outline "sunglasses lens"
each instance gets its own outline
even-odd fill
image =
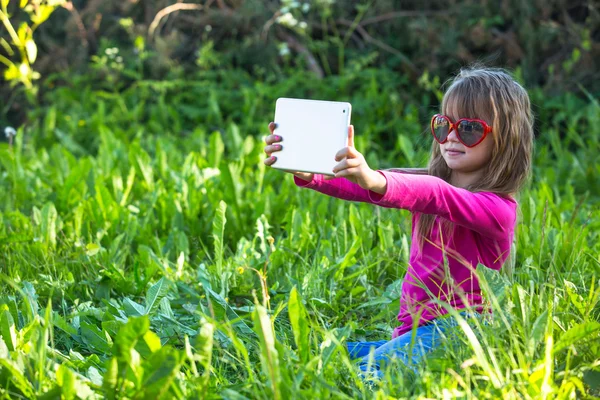
[[[484,127],[482,123],[474,121],[461,121],[458,125],[458,134],[463,143],[467,146],[471,146],[479,142],[484,134]]]
[[[437,141],[441,143],[447,138],[449,131],[450,125],[449,121],[445,118],[440,116],[441,117],[434,117],[433,121],[432,126],[433,133]]]

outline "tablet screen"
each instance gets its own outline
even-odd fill
[[[276,127],[274,134],[282,137],[282,150],[276,153],[277,160],[271,167],[284,170],[316,173],[333,176],[332,170],[337,163],[334,156],[338,151],[347,145],[348,129],[350,124],[351,110],[351,103],[341,102],[284,98],[279,98],[276,103],[275,118]]]

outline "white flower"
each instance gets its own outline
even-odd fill
[[[279,47],[279,55],[282,56],[286,56],[290,54],[290,50],[287,44],[288,43],[280,43],[278,47]]]
[[[105,54],[113,58],[119,53],[119,49],[115,47],[111,47],[113,48],[108,48],[105,50]]]
[[[277,22],[282,25],[289,27],[293,27],[297,25],[299,23],[298,22],[292,14],[288,12],[281,16],[277,18]]]
[[[8,126],[10,127],[6,127],[4,131],[6,138],[10,138],[16,136],[16,130],[12,127]]]

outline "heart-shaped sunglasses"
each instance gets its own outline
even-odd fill
[[[431,130],[432,134],[438,143],[442,144],[446,142],[449,134],[453,130],[455,130],[458,140],[465,146],[470,148],[475,146],[484,140],[485,136],[493,130],[485,121],[478,119],[472,119],[462,118],[455,122],[452,121],[447,115],[437,114],[432,117],[431,124]]]

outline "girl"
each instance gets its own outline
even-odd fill
[[[372,170],[354,146],[354,127],[349,126],[348,145],[336,154],[335,178],[293,171],[296,185],[345,200],[367,202],[384,207],[408,209],[412,212],[412,239],[409,264],[402,288],[397,326],[390,341],[347,344],[351,356],[357,357],[362,370],[381,378],[380,367],[396,357],[409,366],[438,344],[440,334],[455,322],[450,318],[443,318],[448,311],[439,305],[441,300],[469,317],[485,312],[479,284],[474,271],[479,263],[496,270],[500,269],[509,254],[516,224],[517,206],[515,195],[528,179],[531,167],[533,139],[533,122],[529,99],[525,89],[503,70],[486,68],[462,69],[443,96],[440,113],[433,116],[430,127],[433,138],[431,158],[427,169],[385,170]],[[266,165],[271,165],[277,161],[272,154],[281,149],[285,139],[273,134],[276,126],[273,122],[268,125],[271,133],[266,139]],[[418,340],[411,345],[413,332]],[[467,314],[466,309],[478,311]]]

